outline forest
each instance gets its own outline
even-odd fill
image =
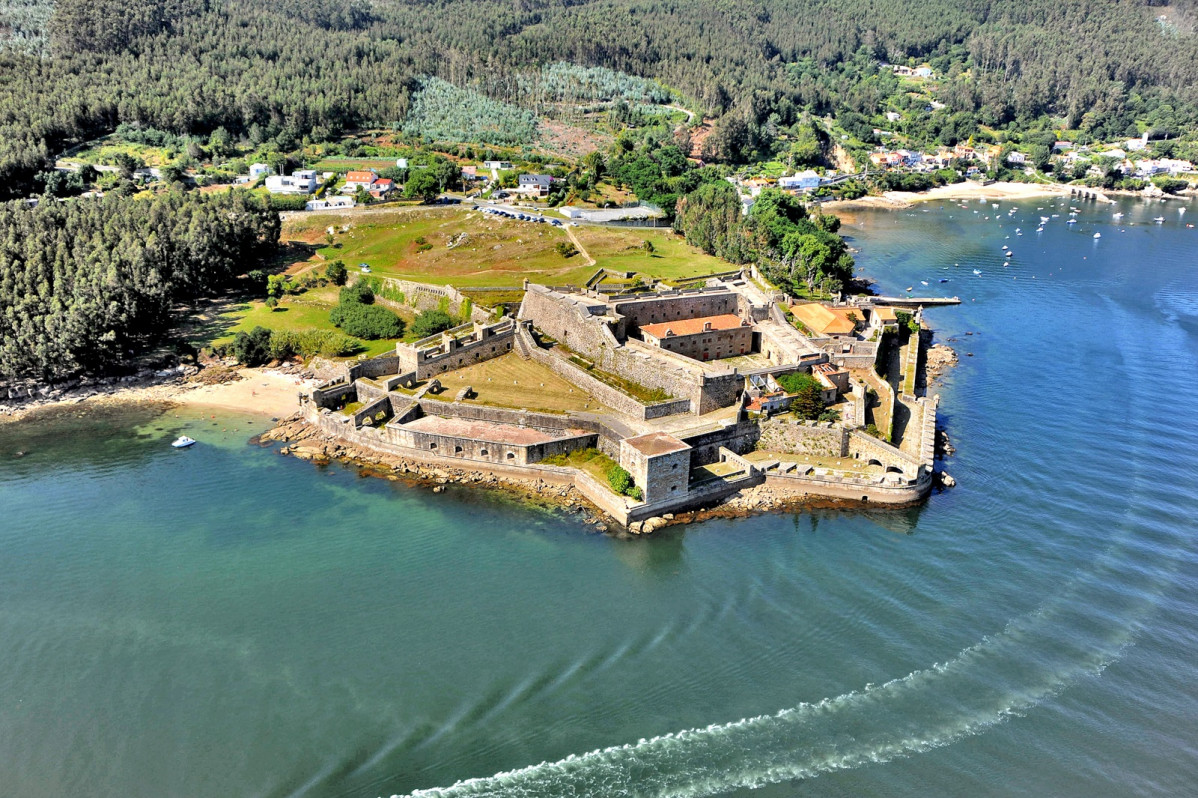
[[[23,202],[0,203],[0,378],[58,379],[79,372],[103,372],[156,342],[173,321],[171,312],[175,304],[216,291],[274,249],[279,238],[279,216],[242,191],[207,194],[173,192],[145,200],[111,194],[100,201],[42,202],[35,207]]]
[[[809,114],[843,116],[846,129],[865,140],[881,111],[910,101],[911,94],[881,63],[929,62],[939,76],[945,108],[914,117],[908,133],[952,143],[986,126],[1013,129],[1041,125],[1050,114],[1094,135],[1120,135],[1143,126],[1172,137],[1193,126],[1198,95],[1198,40],[1193,32],[1198,0],[956,0],[723,0],[376,0],[58,0],[50,17],[42,0],[0,0],[0,196],[23,196],[36,189],[34,178],[64,149],[126,122],[180,134],[206,136],[220,126],[236,137],[255,135],[276,141],[283,152],[363,126],[422,129],[435,121],[425,104],[409,122],[414,98],[436,78],[500,102],[537,111],[547,102],[674,97],[717,122],[703,155],[713,161],[751,161],[776,134]],[[430,103],[447,93],[437,90],[423,98]],[[621,84],[614,72],[636,77]]]

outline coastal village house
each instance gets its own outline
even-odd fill
[[[356,192],[359,187],[369,192],[373,190],[379,178],[374,170],[364,171],[349,171],[346,176],[346,180],[341,190],[344,193],[352,194]]]
[[[822,178],[813,170],[806,170],[789,177],[780,177],[778,183],[779,187],[783,189],[806,191],[817,189],[822,182]]]
[[[520,191],[540,197],[548,196],[552,182],[552,176],[541,174],[521,174],[518,179],[518,186]]]
[[[298,170],[290,176],[267,176],[265,183],[267,190],[272,193],[297,195],[302,194],[312,194],[318,186],[317,172],[313,170]]]

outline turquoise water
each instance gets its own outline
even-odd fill
[[[115,415],[54,418],[0,431],[0,794],[7,796],[386,796],[425,790],[434,795],[1049,795],[1190,794],[1198,780],[1198,558],[1193,541],[1198,449],[1190,392],[1198,372],[1198,230],[1185,229],[1176,206],[1125,201],[1120,225],[1109,206],[1087,202],[1070,230],[1067,207],[1024,201],[1013,218],[984,204],[855,214],[845,223],[863,269],[886,290],[960,294],[965,304],[929,314],[943,339],[953,337],[962,362],[940,385],[944,420],[958,452],[945,463],[960,485],[909,511],[823,511],[690,525],[646,541],[587,534],[575,518],[461,490],[441,494],[309,464],[245,443],[261,422],[139,410]],[[166,446],[181,431],[201,441],[188,452]],[[1062,214],[1036,235],[1038,215]],[[1004,269],[1001,244],[1017,252]]]

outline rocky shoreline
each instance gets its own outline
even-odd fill
[[[788,512],[821,508],[852,508],[861,506],[855,502],[833,499],[789,496],[765,485],[759,485],[709,507],[662,515],[631,524],[626,528],[594,505],[572,486],[553,484],[537,477],[518,478],[480,468],[437,465],[399,456],[368,450],[324,432],[298,413],[281,421],[272,429],[252,439],[251,443],[265,446],[281,442],[279,453],[321,465],[335,461],[356,467],[363,476],[375,477],[431,489],[432,493],[441,493],[454,485],[499,492],[526,503],[576,514],[579,522],[586,530],[621,537],[647,536],[667,527],[719,518],[745,518],[769,512]]]

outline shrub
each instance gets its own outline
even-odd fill
[[[351,285],[342,287],[339,293],[339,301],[340,305],[351,304],[372,305],[376,296],[368,281],[360,280]]]
[[[572,242],[559,242],[555,248],[563,257],[568,258],[578,254],[578,251]]]
[[[613,464],[609,469],[607,475],[608,481],[610,486],[614,492],[620,495],[627,495],[630,488],[633,487],[632,478],[629,472],[617,464]]]
[[[348,278],[348,271],[344,263],[340,260],[335,260],[328,264],[325,271],[327,278],[334,284],[340,286],[344,286]]]
[[[349,335],[359,338],[370,340],[385,338],[398,338],[403,335],[404,323],[394,312],[380,306],[349,301],[341,303],[329,313],[331,322]]]
[[[229,348],[230,353],[242,364],[252,367],[261,365],[271,360],[271,332],[265,328],[259,326],[252,329],[249,333],[239,331],[234,338]]]
[[[440,310],[428,310],[418,314],[412,323],[411,329],[412,333],[420,338],[424,338],[448,330],[454,326],[454,320],[447,312]]]
[[[270,341],[270,353],[273,358],[284,359],[298,355],[304,358],[320,355],[327,357],[342,357],[352,355],[361,350],[361,345],[356,339],[344,334],[327,330],[311,330],[295,331],[277,330],[272,333]]]

